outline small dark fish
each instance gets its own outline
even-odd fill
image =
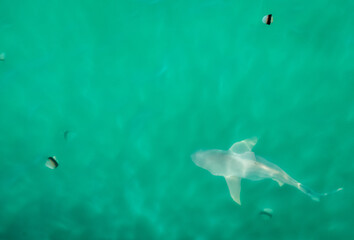
[[[59,163],[58,165],[58,161],[57,161],[55,156],[51,157],[48,157],[48,160],[47,160],[45,165],[47,165],[45,166],[51,169],[54,169],[58,167]]]
[[[273,22],[273,18],[272,14],[267,14],[269,15],[264,16],[262,20],[262,22],[268,25],[269,25]]]
[[[260,215],[268,219],[272,218],[273,210],[269,208],[267,208],[263,209],[263,210],[259,212],[259,216]]]

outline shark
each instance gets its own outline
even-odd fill
[[[319,201],[321,197],[343,190],[343,188],[339,188],[331,192],[321,193],[316,192],[294,179],[278,166],[255,154],[252,150],[257,143],[258,139],[254,137],[234,143],[228,150],[213,150],[199,151],[193,154],[192,155],[192,160],[197,166],[207,170],[212,174],[216,176],[221,176],[225,178],[228,187],[232,198],[235,202],[241,205],[240,197],[241,187],[241,179],[247,179],[255,181],[266,179],[271,179],[277,182],[281,186],[287,184],[296,188],[310,197],[315,201]]]

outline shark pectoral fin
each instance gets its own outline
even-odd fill
[[[230,193],[233,200],[240,205],[241,205],[240,197],[241,185],[241,178],[235,177],[225,177]]]
[[[229,150],[238,154],[241,154],[252,150],[252,148],[256,145],[257,141],[257,138],[255,137],[253,138],[248,139],[238,142],[234,143],[230,148]]]

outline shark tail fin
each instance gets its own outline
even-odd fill
[[[343,190],[343,188],[342,187],[330,192],[323,193],[319,193],[314,191],[308,187],[304,185],[299,183],[298,185],[298,189],[300,190],[312,198],[312,200],[316,201],[320,201],[320,198],[337,192]]]

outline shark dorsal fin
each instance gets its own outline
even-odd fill
[[[247,139],[235,143],[231,146],[230,150],[235,153],[240,154],[251,151],[252,149],[256,144],[258,139],[255,137]]]
[[[241,185],[241,178],[235,177],[236,176],[232,176],[230,177],[225,177],[230,193],[233,200],[240,205],[241,205],[240,197]]]

